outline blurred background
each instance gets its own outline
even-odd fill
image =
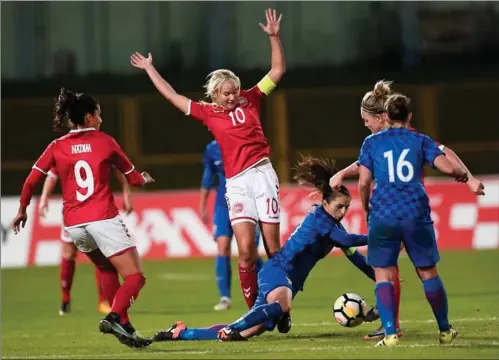
[[[273,162],[283,183],[291,182],[290,169],[299,154],[304,153],[335,157],[341,167],[355,161],[363,140],[368,134],[359,115],[359,104],[362,97],[380,79],[394,80],[394,90],[408,94],[414,100],[414,126],[455,150],[475,174],[499,174],[499,121],[496,105],[499,93],[499,3],[473,1],[451,2],[129,2],[23,2],[1,2],[2,33],[2,195],[17,195],[33,163],[56,134],[51,130],[51,115],[54,98],[62,85],[74,91],[91,93],[99,98],[103,109],[104,130],[115,136],[138,168],[147,170],[156,177],[156,183],[147,190],[198,188],[202,171],[201,154],[212,136],[202,125],[184,116],[159,95],[146,75],[130,65],[129,56],[133,51],[151,52],[161,73],[178,91],[197,99],[201,98],[205,76],[214,69],[227,66],[239,75],[245,87],[251,87],[270,69],[270,45],[257,23],[265,21],[264,10],[271,6],[284,14],[281,35],[288,71],[277,91],[265,101],[262,110],[262,121],[273,150]]]

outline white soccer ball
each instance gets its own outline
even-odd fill
[[[368,306],[364,299],[360,295],[353,293],[345,293],[338,298],[335,302],[333,306],[333,314],[336,320],[339,324],[343,326],[352,328],[358,326],[364,322],[364,317],[367,313],[368,309]]]

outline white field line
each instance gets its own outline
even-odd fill
[[[134,355],[143,355],[147,357],[158,355],[166,356],[171,355],[187,355],[226,354],[249,353],[264,353],[283,352],[314,351],[349,350],[347,351],[362,349],[373,349],[373,344],[361,346],[356,345],[334,346],[319,346],[311,347],[306,344],[301,347],[286,347],[282,348],[276,347],[270,347],[266,349],[258,348],[249,348],[245,347],[238,349],[234,348],[224,349],[222,344],[220,344],[220,349],[215,349],[195,351],[191,350],[165,351],[144,352],[144,353],[135,352]],[[76,355],[66,354],[68,355],[56,355],[24,356],[4,356],[3,359],[102,359],[106,358],[113,359],[125,356],[125,353],[116,353],[112,354],[98,354]],[[457,343],[445,345],[446,348],[472,348],[478,346],[488,346],[499,347],[499,342],[492,341],[490,342],[477,342],[461,344]],[[443,347],[439,344],[436,343],[432,344],[400,344],[396,348],[426,348]]]

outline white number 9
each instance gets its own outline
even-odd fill
[[[89,198],[94,192],[94,179],[92,170],[90,166],[87,162],[83,160],[79,160],[75,165],[74,169],[75,179],[78,186],[83,189],[87,189],[86,194],[82,194],[77,189],[76,193],[76,197],[78,201],[82,202]],[[85,174],[85,179],[82,178],[81,173],[82,168]]]

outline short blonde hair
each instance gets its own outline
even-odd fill
[[[219,69],[210,73],[207,77],[207,81],[203,87],[206,89],[205,95],[213,101],[213,94],[218,90],[219,90],[223,83],[227,81],[234,81],[237,87],[241,90],[241,82],[239,78],[232,71],[225,69]]]
[[[379,80],[375,85],[373,90],[366,93],[363,98],[361,102],[361,109],[366,112],[372,114],[380,114],[385,112],[385,103],[389,96],[393,93],[391,87],[392,83],[391,81]]]

